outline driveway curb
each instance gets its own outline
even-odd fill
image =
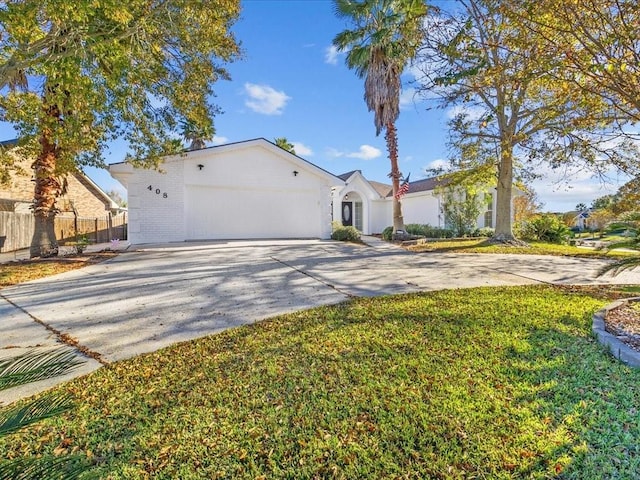
[[[632,367],[636,368],[640,368],[640,353],[627,345],[616,336],[606,331],[605,326],[605,321],[609,311],[622,306],[630,302],[640,301],[640,297],[634,297],[616,301],[606,306],[602,309],[596,312],[593,316],[592,330],[594,335],[600,343],[606,347],[615,358]]]

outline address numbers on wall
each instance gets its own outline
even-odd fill
[[[166,192],[162,192],[161,189],[157,188],[155,188],[151,185],[149,185],[146,189],[158,195],[161,195],[163,199],[164,198],[168,198],[168,194]]]

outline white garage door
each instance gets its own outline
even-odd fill
[[[240,189],[198,186],[186,186],[185,211],[186,232],[188,240],[219,239],[277,238],[313,238],[321,236],[320,228],[321,222],[318,194],[309,190],[287,191],[263,188],[259,189]]]

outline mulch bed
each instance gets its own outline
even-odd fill
[[[637,351],[640,351],[640,310],[633,308],[629,303],[608,311],[605,321],[605,327],[606,331],[618,337],[621,341]]]

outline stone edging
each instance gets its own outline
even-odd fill
[[[609,311],[625,304],[631,301],[640,301],[640,297],[635,297],[616,301],[606,306],[602,309],[596,312],[593,316],[592,331],[594,335],[601,344],[607,347],[610,352],[613,356],[631,367],[640,368],[640,352],[631,348],[615,336],[605,330],[605,320]]]

